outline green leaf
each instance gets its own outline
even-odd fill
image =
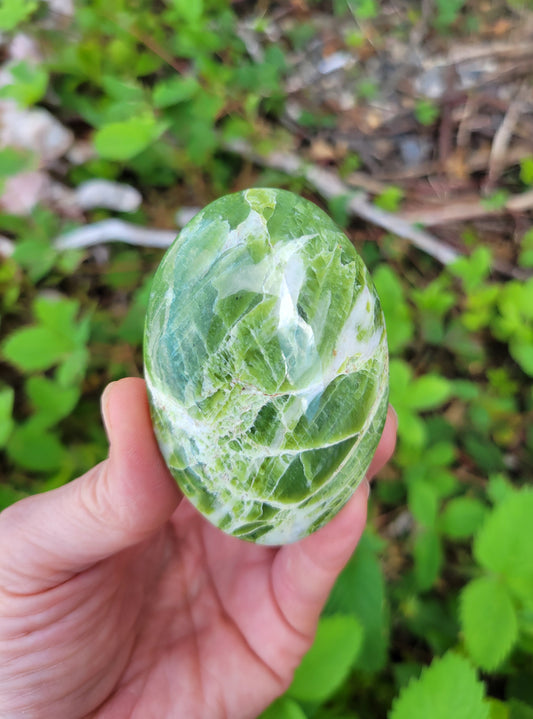
[[[4,358],[23,372],[46,370],[63,360],[73,348],[71,340],[45,326],[30,326],[16,330],[8,336],[2,347]]]
[[[24,492],[17,490],[8,484],[0,483],[0,511],[6,508],[12,504],[26,496]]]
[[[68,299],[63,297],[46,297],[42,296],[37,298],[34,304],[34,310],[36,318],[45,326],[54,331],[59,333],[67,331],[73,326],[76,317],[79,310],[79,303],[75,300]]]
[[[49,78],[47,73],[42,67],[31,64],[25,61],[21,61],[15,64],[9,64],[6,68],[11,76],[13,81],[3,86],[0,90],[0,97],[8,97],[14,99],[20,106],[27,107],[33,105],[43,98],[46,92]]]
[[[505,703],[495,699],[490,698],[488,702],[489,704],[489,715],[488,719],[509,719],[509,709]]]
[[[418,450],[422,448],[426,443],[427,435],[425,424],[419,416],[405,407],[393,403],[393,406],[396,408],[398,416],[398,434],[404,443]]]
[[[481,526],[487,514],[487,507],[479,500],[469,497],[459,497],[449,501],[441,515],[440,520],[440,529],[447,536],[452,539],[465,539],[473,535]]]
[[[385,665],[387,653],[389,625],[385,593],[385,581],[381,564],[371,541],[371,535],[365,531],[354,554],[338,578],[334,586],[324,611],[324,615],[341,614],[353,614],[364,628],[363,644],[354,666],[366,672],[377,672]]]
[[[533,376],[533,348],[528,341],[515,340],[510,343],[509,347],[510,353],[513,358],[526,374]]]
[[[14,401],[14,390],[10,387],[5,387],[0,390],[0,448],[4,447],[13,428],[14,424],[13,425],[12,413]]]
[[[166,125],[157,121],[153,115],[145,114],[120,122],[109,123],[96,132],[94,139],[95,148],[102,158],[120,161],[125,161],[134,157],[144,150],[164,132]]]
[[[380,298],[386,321],[387,329],[387,336],[390,352],[397,353],[412,340],[414,333],[414,327],[411,310],[404,297],[404,288],[398,277],[389,266],[381,263],[373,273],[373,280]]]
[[[38,2],[35,0],[2,0],[0,4],[0,31],[12,31],[32,14],[38,8]]]
[[[410,481],[408,485],[408,503],[409,509],[418,523],[425,527],[434,527],[436,522],[438,506],[438,499],[437,494],[433,486],[428,481],[420,480]]]
[[[510,712],[509,715],[509,719],[533,719],[533,707],[520,700],[512,698],[508,704]]]
[[[397,211],[405,195],[404,191],[399,187],[390,184],[378,197],[375,198],[374,202],[376,206],[386,211],[391,212]]]
[[[518,623],[516,611],[509,593],[503,584],[492,577],[481,577],[470,582],[461,592],[460,615],[465,644],[470,656],[477,666],[486,671],[491,672],[498,668],[510,652],[518,637]]]
[[[484,699],[484,685],[479,681],[471,664],[464,658],[449,651],[443,658],[434,660],[429,668],[423,669],[419,679],[413,680],[400,693],[388,715],[388,719],[488,719],[489,706]]]
[[[299,700],[313,702],[322,702],[331,696],[343,682],[348,674],[361,648],[363,636],[363,629],[359,621],[353,616],[334,615],[330,617],[324,617],[319,622],[317,633],[312,647],[304,657],[302,663],[296,670],[292,684],[288,691],[289,695]]]
[[[533,594],[533,521],[533,489],[527,488],[506,497],[492,510],[474,541],[474,557],[484,568],[505,578],[511,591],[519,597],[527,598]]]
[[[306,719],[306,715],[298,704],[294,701],[287,697],[284,696],[273,702],[257,719]]]
[[[34,307],[35,315],[42,325],[50,329],[58,334],[69,338],[73,348],[76,347],[84,346],[88,339],[90,326],[88,317],[78,318],[79,306],[79,302],[75,300],[60,296],[61,297],[38,297],[35,302]]]
[[[356,17],[361,20],[370,20],[378,16],[379,12],[376,0],[350,0],[349,5],[350,8]]]
[[[79,392],[76,388],[70,387],[62,387],[57,383],[43,376],[32,376],[26,382],[26,391],[37,413],[34,419],[42,428],[47,428],[55,424],[64,417],[68,416],[76,404],[79,398]]]
[[[461,256],[447,267],[452,274],[461,278],[467,291],[470,292],[476,288],[487,278],[490,273],[492,261],[492,255],[490,249],[484,246],[480,246],[474,250],[470,257]]]
[[[448,379],[435,374],[426,374],[416,379],[411,385],[409,389],[408,400],[408,406],[412,409],[419,411],[423,411],[433,409],[439,407],[450,398],[452,386]]]
[[[170,78],[159,81],[154,87],[153,98],[154,106],[159,109],[170,107],[190,99],[197,93],[200,87],[195,78],[189,77],[174,76]]]
[[[171,0],[172,5],[176,10],[182,19],[191,24],[198,22],[203,14],[203,0]]]
[[[523,183],[528,186],[533,186],[533,157],[524,157],[520,162],[520,178]]]
[[[62,363],[57,369],[56,374],[56,382],[62,387],[68,387],[72,385],[77,385],[82,381],[85,374],[89,359],[89,354],[86,348],[82,347],[72,352]]]
[[[499,503],[514,493],[514,488],[509,479],[503,473],[496,473],[490,475],[487,487],[487,495],[491,502],[495,505]]]
[[[56,435],[48,431],[42,431],[30,422],[16,428],[11,435],[7,445],[7,452],[12,461],[27,470],[39,472],[47,472],[59,469],[65,460],[66,451]]]
[[[414,109],[414,113],[417,120],[420,124],[427,126],[431,125],[438,119],[440,112],[439,107],[430,99],[422,98],[416,102]]]
[[[414,575],[417,587],[422,591],[427,591],[434,585],[440,573],[442,566],[444,557],[441,542],[437,532],[432,529],[426,529],[417,534],[413,548],[414,566]]]
[[[48,274],[54,265],[57,258],[58,252],[49,242],[40,237],[34,237],[30,236],[16,243],[13,257],[18,264],[26,270],[32,282],[36,283]]]

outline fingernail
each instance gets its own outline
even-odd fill
[[[371,488],[369,480],[365,477],[362,483],[366,490],[366,499],[368,500],[370,493]]]
[[[101,412],[104,425],[108,438],[111,430],[110,416],[109,413],[109,402],[110,390],[115,383],[116,382],[112,382],[107,385],[102,394],[101,399]]]
[[[392,404],[389,404],[389,411],[391,412],[395,419],[396,423],[397,426],[398,424],[398,416],[396,411]]]

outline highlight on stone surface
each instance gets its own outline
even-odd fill
[[[366,472],[384,426],[388,402],[388,358],[384,320],[378,297],[364,264],[349,241],[328,216],[313,203],[284,190],[251,189],[217,199],[192,219],[166,253],[154,278],[146,319],[144,353],[146,378],[155,433],[166,463],[185,495],[208,520],[227,533],[262,544],[277,545],[299,540],[325,524],[348,500]]]

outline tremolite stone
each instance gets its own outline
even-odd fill
[[[167,465],[185,495],[208,520],[227,533],[262,544],[277,545],[296,541],[324,525],[349,499],[368,468],[385,422],[388,399],[388,359],[384,321],[378,297],[365,266],[353,247],[329,217],[314,204],[285,190],[252,189],[219,198],[194,217],[167,251],[155,275],[147,313],[144,352],[146,378],[155,433]]]

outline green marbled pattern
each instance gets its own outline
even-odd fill
[[[366,472],[384,424],[388,399],[388,357],[382,309],[366,268],[350,242],[318,206],[291,193],[272,189],[254,189],[223,197],[206,207],[185,227],[165,255],[154,278],[145,329],[145,371],[155,431],[165,460],[185,495],[213,523],[226,532],[259,543],[276,545],[294,541],[321,527],[345,504]]]

